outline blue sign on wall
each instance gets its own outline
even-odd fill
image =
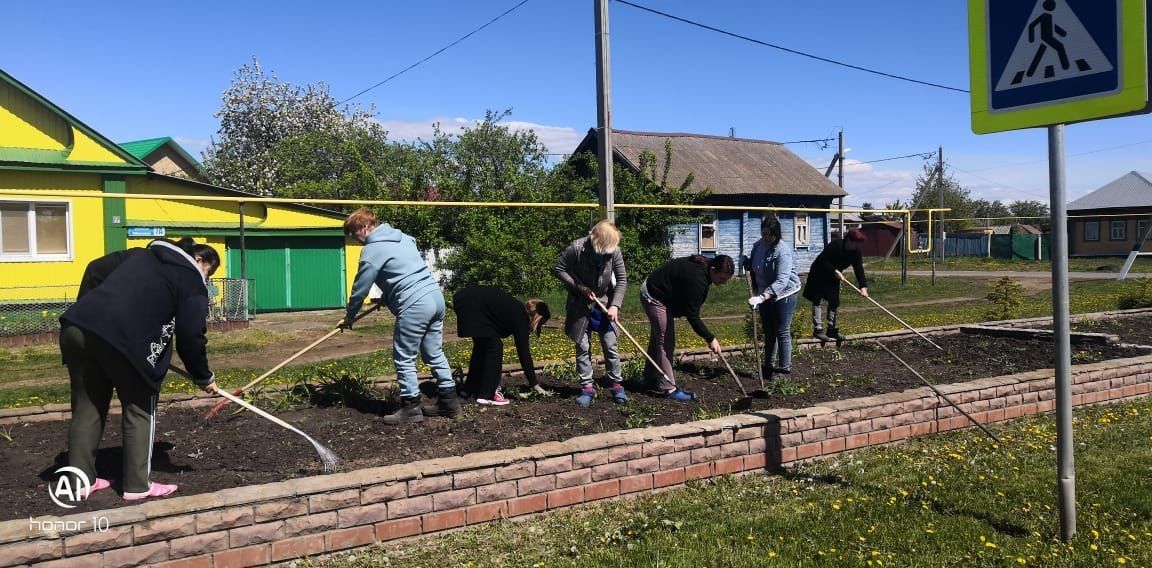
[[[129,227],[127,230],[127,237],[164,237],[166,234],[166,229],[163,227]]]

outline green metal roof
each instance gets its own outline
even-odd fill
[[[168,142],[172,141],[171,136],[151,139],[123,142],[119,144],[122,148],[137,158],[143,160],[154,151]]]

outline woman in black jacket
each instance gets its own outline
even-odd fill
[[[831,241],[816,258],[811,266],[802,295],[812,303],[813,336],[824,342],[831,340],[841,341],[845,338],[840,332],[837,321],[837,312],[840,302],[840,287],[843,269],[852,266],[861,294],[868,297],[868,284],[865,275],[860,247],[866,240],[865,234],[859,229],[853,229],[846,234],[846,238]],[[821,313],[821,305],[822,301],[827,301],[827,334],[825,334]]]
[[[475,396],[478,404],[500,406],[508,404],[500,389],[503,348],[502,337],[514,336],[517,353],[524,373],[530,385],[539,392],[546,392],[537,382],[529,342],[531,332],[539,335],[541,329],[551,316],[549,308],[542,300],[532,299],[522,303],[506,292],[495,287],[469,286],[453,295],[453,309],[457,316],[458,336],[472,338],[473,346],[466,380],[459,392]]]
[[[172,494],[178,487],[150,481],[150,462],[154,440],[157,397],[170,364],[172,340],[194,382],[208,393],[215,392],[215,378],[207,363],[205,335],[209,301],[206,279],[219,267],[220,259],[214,248],[184,239],[179,245],[165,240],[152,241],[147,248],[115,253],[93,261],[85,272],[82,293],[77,302],[61,315],[60,349],[70,375],[72,416],[69,427],[69,464],[86,475],[91,484],[89,493],[109,487],[110,481],[95,477],[95,454],[102,436],[114,390],[122,405],[123,453],[123,499],[136,500]]]
[[[673,360],[676,342],[675,333],[675,317],[686,317],[693,330],[708,343],[709,348],[716,353],[722,352],[719,343],[700,317],[700,309],[706,300],[711,284],[725,284],[734,274],[734,261],[729,257],[721,254],[710,260],[700,254],[669,261],[657,268],[640,287],[641,303],[649,319],[651,328],[648,352],[652,359],[659,363],[663,374],[657,381],[657,389],[668,398],[679,401],[692,401],[696,396],[692,393],[678,388],[673,377]],[[659,373],[647,363],[644,376],[653,377]]]

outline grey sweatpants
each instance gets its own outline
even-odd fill
[[[155,433],[155,417],[158,394],[123,355],[113,346],[98,336],[74,326],[66,326],[61,329],[60,349],[70,377],[72,417],[69,426],[68,452],[70,465],[84,472],[92,483],[96,477],[95,458],[102,436],[114,389],[122,407],[123,469],[123,491],[134,493],[150,491],[150,469]]]

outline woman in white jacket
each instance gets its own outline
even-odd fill
[[[771,378],[774,374],[785,375],[790,373],[792,352],[791,325],[801,285],[795,266],[794,254],[791,245],[782,241],[780,222],[775,216],[767,216],[761,223],[761,238],[752,247],[746,269],[751,270],[754,288],[757,294],[748,301],[753,307],[758,306],[765,340],[765,354],[762,371],[764,377]],[[773,367],[774,356],[778,358],[778,365]]]

